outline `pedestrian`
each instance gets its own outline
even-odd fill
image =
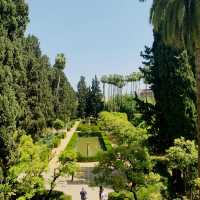
[[[87,198],[87,194],[86,190],[82,187],[81,191],[80,192],[81,200],[86,200]]]
[[[99,191],[99,200],[103,200],[101,198],[101,195],[103,191],[103,188],[104,187],[100,186]]]
[[[104,190],[105,189],[102,189],[101,198],[101,200],[108,200],[108,197]]]

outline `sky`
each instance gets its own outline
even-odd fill
[[[66,75],[75,89],[81,75],[85,76],[88,83],[96,74],[99,78],[105,74],[119,74],[126,75],[138,70],[138,66],[142,66],[140,54],[145,45],[150,46],[153,40],[152,31],[152,27],[149,23],[149,12],[152,0],[140,4],[138,0],[27,0],[29,5],[30,18],[30,22],[28,26],[27,34],[32,34],[38,37],[42,51],[49,56],[53,64],[57,53],[64,53],[68,61],[65,71]]]

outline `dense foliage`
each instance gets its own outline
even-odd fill
[[[133,125],[132,123],[128,121],[127,115],[124,113],[112,112],[112,113],[103,111],[105,112],[101,112],[99,116],[99,123],[101,127],[104,131],[109,132],[113,136],[117,143],[121,144],[126,143],[133,143],[131,142],[136,141],[142,143],[144,142],[144,141],[147,137],[146,130],[144,129],[138,128],[134,126]]]
[[[44,153],[46,146],[39,143],[35,143],[40,137],[47,126],[52,126],[55,119],[60,119],[66,122],[74,115],[76,108],[76,95],[62,70],[65,64],[65,58],[63,54],[58,54],[54,67],[52,67],[47,56],[42,54],[38,39],[34,36],[24,36],[28,19],[28,6],[25,0],[1,0],[0,3],[0,91],[0,149],[0,167],[1,175],[0,179],[1,195],[1,199],[17,198],[24,199],[30,199],[38,190],[42,189],[43,183],[43,179],[41,175],[42,171],[45,170],[46,160],[48,160],[48,153]]]
[[[176,49],[165,45],[162,40],[159,34],[155,33],[154,36],[154,42],[152,48],[146,48],[144,53],[141,54],[144,59],[144,63],[145,67],[140,70],[144,73],[145,80],[151,85],[151,89],[153,90],[155,99],[155,105],[139,102],[139,106],[142,113],[144,113],[144,118],[151,126],[150,133],[153,135],[150,138],[150,145],[152,145],[152,149],[157,152],[163,151],[171,145],[173,144],[174,139],[183,136],[186,138],[191,139],[195,137],[196,129],[196,108],[195,103],[196,99],[195,94],[195,80],[194,75],[187,53],[179,51]]]
[[[91,117],[97,118],[100,111],[101,112],[103,108],[103,96],[100,87],[100,83],[97,78],[97,76],[95,76],[95,77],[92,81],[91,87],[87,87],[85,82],[85,78],[81,76],[80,80],[78,84],[78,93],[77,91],[78,101],[79,103],[77,111],[78,111],[78,116],[81,117]]]

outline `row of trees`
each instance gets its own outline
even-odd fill
[[[30,199],[36,192],[42,188],[43,182],[42,173],[48,163],[48,151],[45,146],[36,143],[45,128],[52,125],[54,121],[59,118],[65,122],[74,116],[77,104],[76,95],[65,75],[63,71],[66,64],[66,60],[63,54],[58,54],[55,60],[55,65],[51,65],[48,57],[41,52],[39,41],[35,36],[24,36],[28,20],[28,6],[25,0],[0,0],[0,117],[0,199]]]
[[[141,72],[135,72],[129,75],[125,76],[115,74],[107,76],[105,75],[101,77],[101,81],[103,85],[104,104],[104,108],[109,110],[112,111],[119,111],[122,104],[123,89],[127,84],[129,87],[130,95],[134,96],[135,92],[136,93],[138,94],[140,90],[140,84],[141,80],[143,77]]]

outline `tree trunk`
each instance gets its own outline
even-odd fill
[[[105,108],[105,98],[106,100],[105,95],[105,83],[103,83],[103,90],[104,102],[104,110]]]
[[[56,96],[58,96],[59,89],[60,83],[60,73],[59,75],[58,84],[57,85],[56,92]]]
[[[196,57],[195,61],[196,67],[196,79],[197,95],[197,132],[198,148],[198,176],[200,179],[200,48],[197,48],[196,51]]]

